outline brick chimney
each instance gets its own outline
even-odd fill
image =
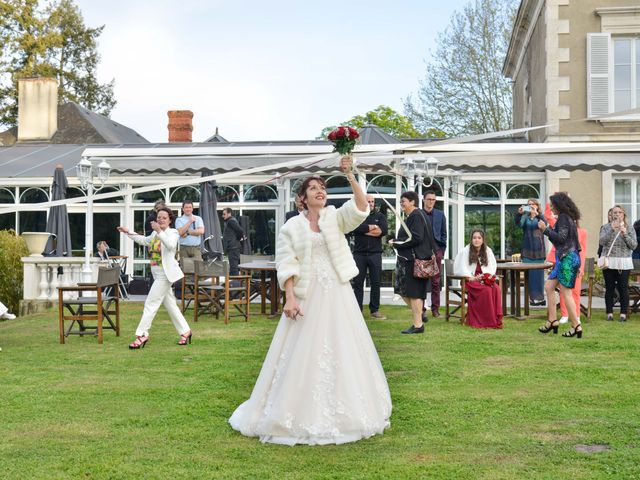
[[[186,110],[174,110],[167,113],[169,119],[168,128],[168,142],[192,142],[192,134],[193,128],[192,124],[193,112]]]
[[[49,141],[57,130],[57,123],[58,87],[57,80],[53,78],[24,78],[18,80],[18,141]]]

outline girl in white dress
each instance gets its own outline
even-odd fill
[[[352,161],[350,157],[343,157],[341,167],[354,191],[354,197],[337,210],[332,206],[326,207],[327,196],[324,181],[316,176],[306,179],[299,192],[305,206],[304,213],[292,218],[280,229],[276,256],[279,282],[286,294],[284,311],[250,398],[238,407],[229,420],[232,427],[245,435],[259,437],[262,442],[317,445],[353,442],[382,432],[388,426],[392,408],[390,395],[383,369],[349,281],[358,271],[344,235],[359,226],[368,216],[366,197],[351,172]]]

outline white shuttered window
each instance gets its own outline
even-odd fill
[[[589,118],[640,108],[640,36],[612,36],[608,33],[593,33],[587,35],[587,92],[588,114]],[[626,114],[625,119],[636,120],[640,118],[637,114]]]
[[[611,37],[609,33],[591,33],[587,35],[587,88],[588,116],[593,117],[607,114],[611,112],[610,92],[611,82],[611,57],[610,53],[611,43]]]

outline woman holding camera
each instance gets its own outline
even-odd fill
[[[604,256],[608,264],[607,268],[602,269],[605,282],[605,301],[607,320],[612,322],[613,316],[614,290],[618,290],[620,301],[620,322],[626,321],[629,302],[628,284],[630,272],[633,268],[632,252],[637,247],[637,239],[635,230],[628,224],[625,210],[619,205],[615,205],[612,209],[612,218],[610,222],[602,226],[600,230],[600,245]]]
[[[535,199],[529,199],[526,206],[521,206],[514,218],[514,223],[523,230],[523,243],[521,253],[523,263],[544,263],[546,255],[544,237],[541,231],[538,227],[538,222],[541,221],[548,223],[544,215],[541,213],[539,200]],[[546,305],[544,294],[544,269],[528,270],[529,282],[529,287],[530,305],[535,306],[542,306]]]

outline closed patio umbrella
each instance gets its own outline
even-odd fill
[[[50,207],[47,223],[46,231],[56,236],[50,237],[44,252],[53,256],[72,256],[71,238],[68,214],[66,204]],[[62,200],[66,198],[68,182],[62,165],[58,165],[54,173],[52,188],[52,195],[51,200]],[[92,248],[88,246],[85,248]]]
[[[213,182],[205,182],[201,183],[201,189],[199,215],[203,220],[205,229],[204,240],[201,247],[204,258],[211,260],[216,259],[221,259],[223,254],[222,237],[220,223],[217,211],[217,198],[215,181]],[[208,176],[212,174],[210,171],[204,171],[201,176]]]
[[[239,216],[239,223],[245,233],[245,239],[242,243],[242,254],[247,255],[252,255],[252,247],[251,242],[249,237],[250,227],[250,220],[248,216]]]

